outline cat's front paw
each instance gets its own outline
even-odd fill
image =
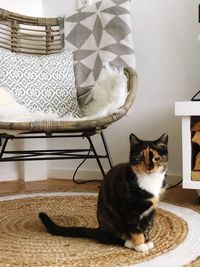
[[[139,245],[137,245],[137,246],[133,244],[131,240],[126,240],[125,245],[125,247],[136,250],[138,252],[146,252],[153,248],[154,246],[153,242],[150,241],[146,243]]]
[[[149,241],[146,243],[149,249],[153,249],[154,247],[154,243],[151,241]]]
[[[134,246],[134,249],[138,252],[146,252],[150,249],[148,245],[146,243],[136,246]]]

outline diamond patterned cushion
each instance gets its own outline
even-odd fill
[[[82,87],[92,86],[98,78],[101,72],[103,63],[109,62],[116,66],[123,67],[128,66],[135,67],[135,58],[132,40],[131,26],[130,0],[103,0],[77,11],[74,15],[65,18],[65,43],[66,47],[72,49],[74,52],[75,65],[76,85]]]
[[[39,111],[55,113],[61,116],[68,115],[74,117],[80,117],[81,115],[77,99],[77,91],[75,87],[75,81],[73,65],[73,53],[70,51],[64,51],[58,54],[40,56],[26,55],[13,53],[9,51],[1,49],[0,52],[0,86],[7,88],[12,95],[16,98],[17,102],[27,107],[31,111]]]

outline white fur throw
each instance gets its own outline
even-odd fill
[[[124,103],[127,96],[127,81],[126,77],[123,72],[123,69],[120,70],[106,66],[106,68],[102,71],[101,75],[93,88],[91,92],[92,96],[92,100],[85,106],[83,110],[84,116],[81,118],[74,118],[67,116],[60,118],[57,114],[40,112],[41,111],[33,112],[29,111],[26,107],[16,102],[13,96],[11,96],[5,88],[0,88],[0,121],[14,122],[33,121],[56,120],[86,120],[104,117],[109,115],[117,111]]]

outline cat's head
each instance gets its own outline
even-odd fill
[[[168,139],[168,135],[164,134],[159,138],[153,141],[147,141],[141,140],[136,136],[134,134],[130,134],[130,163],[133,169],[136,173],[144,174],[148,174],[162,172],[166,170],[168,158],[168,151],[167,147]]]

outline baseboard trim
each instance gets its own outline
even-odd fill
[[[15,178],[8,176],[10,177],[6,177],[0,178],[0,182],[6,182],[19,181],[19,178]]]
[[[181,181],[182,177],[182,174],[176,173],[169,173],[171,174],[167,173],[167,181],[169,186],[170,186],[174,185],[180,181]]]
[[[63,179],[72,180],[73,175],[75,170],[65,169],[49,169],[48,172],[48,178],[59,179]],[[88,170],[79,170],[76,175],[76,179],[81,180],[104,179],[103,178],[100,171],[98,170],[90,169],[86,169]],[[168,174],[167,172],[167,176],[168,184],[171,185],[172,185],[178,182],[182,179],[182,174],[176,173],[172,173]],[[108,170],[105,170],[106,174]]]
[[[75,169],[48,169],[48,173],[47,177],[50,178],[57,179],[61,179],[72,180]],[[84,170],[79,170],[76,175],[76,179],[81,180],[89,180],[98,179],[102,180],[103,178],[101,173],[99,170],[89,169],[86,170],[82,169]],[[167,180],[169,185],[173,185],[180,181],[182,178],[182,174],[174,173],[167,174]],[[3,176],[5,177],[1,177],[0,181],[2,182],[5,181],[15,181],[19,180],[19,178],[15,176],[11,176],[7,177]],[[45,179],[47,178],[42,179],[40,176],[38,179],[33,179],[31,178],[25,181],[47,180]],[[106,174],[108,170],[105,170]]]
[[[63,169],[49,169],[48,172],[48,178],[59,179],[61,179],[72,180],[75,170]],[[101,172],[97,170],[79,170],[76,174],[75,178],[79,180],[89,180],[98,179],[102,180],[103,178]]]

